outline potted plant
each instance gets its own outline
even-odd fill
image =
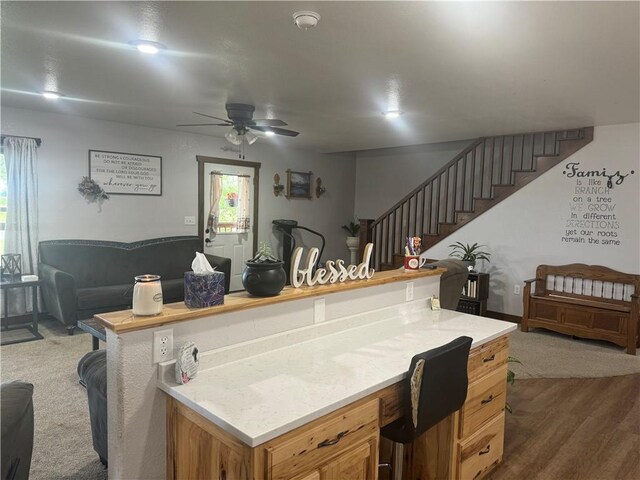
[[[245,262],[246,267],[242,276],[242,283],[249,294],[261,297],[265,297],[278,295],[282,290],[286,282],[286,274],[283,267],[284,262],[274,257],[270,247],[267,242],[262,242],[256,254],[252,259]]]
[[[227,193],[227,200],[228,204],[230,207],[234,207],[236,206],[237,198],[237,194],[233,192],[229,192],[231,193]]]
[[[340,227],[350,235],[346,237],[346,245],[350,252],[351,259],[351,264],[355,264],[356,253],[359,246],[359,238],[358,234],[360,229],[360,224],[351,220],[348,225],[344,225]]]
[[[483,247],[487,246],[476,243],[472,245],[468,244],[464,244],[461,242],[457,242],[448,246],[453,249],[449,256],[462,260],[468,267],[474,268],[477,260],[484,260],[489,261],[490,253],[480,250]]]

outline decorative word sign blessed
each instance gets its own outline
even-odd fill
[[[345,266],[343,260],[329,261],[326,262],[326,268],[318,268],[314,275],[313,268],[318,261],[319,253],[319,248],[311,248],[307,255],[306,264],[306,268],[301,269],[300,265],[303,249],[297,246],[292,255],[290,277],[291,285],[296,288],[300,287],[306,282],[307,286],[312,286],[316,284],[336,283],[348,280],[368,279],[372,277],[375,271],[369,268],[373,247],[373,243],[368,243],[365,247],[363,255],[363,261],[358,265],[353,265]]]

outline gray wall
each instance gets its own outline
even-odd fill
[[[491,262],[479,262],[478,269],[492,274],[488,309],[518,316],[522,314],[522,294],[514,294],[514,285],[522,285],[524,280],[534,277],[536,265],[578,263],[602,265],[628,273],[640,274],[640,215],[639,211],[640,187],[640,124],[630,124],[596,127],[593,142],[551,170],[453,234],[425,253],[428,258],[446,258],[450,252],[448,245],[457,241],[485,244],[488,251],[492,253]],[[361,152],[356,153],[356,190],[355,211],[358,218],[376,218],[466,146],[469,141],[463,141]],[[582,169],[601,171],[604,167],[612,174],[619,170],[623,174],[635,172],[608,193],[619,225],[615,232],[621,245],[597,243],[576,244],[563,242],[562,238],[572,228],[567,225],[576,191],[576,179],[562,175],[567,162],[579,162]],[[582,217],[589,207],[588,197],[584,196]]]
[[[640,123],[595,127],[593,141],[573,155],[462,228],[425,253],[428,258],[444,258],[450,254],[449,244],[456,242],[484,244],[492,255],[489,263],[481,261],[476,268],[491,274],[490,293],[488,304],[489,310],[521,316],[523,306],[522,293],[514,294],[514,285],[522,286],[525,279],[534,278],[536,267],[540,264],[557,265],[575,263],[602,265],[627,273],[640,274],[640,151]],[[600,171],[604,168],[612,174],[619,170],[623,175],[633,171],[621,185],[616,185],[603,196],[611,200],[605,205],[612,207],[618,223],[618,228],[577,227],[578,234],[566,234],[575,228],[568,223],[576,205],[574,197],[581,196],[583,210],[574,214],[580,222],[590,212],[597,212],[591,206],[598,206],[597,195],[583,195],[577,192],[577,180],[581,180],[584,187],[589,179],[567,178],[563,171],[568,162],[579,162],[582,171]],[[598,236],[598,230],[612,233],[620,244],[606,244],[601,240],[612,238]],[[585,237],[585,243],[579,244],[562,241],[567,237]],[[587,239],[600,240],[597,244]],[[588,231],[596,231],[590,237]]]
[[[44,142],[39,150],[39,239],[95,239],[129,241],[165,236],[197,234],[197,227],[184,225],[184,216],[197,216],[197,172],[196,155],[235,159],[238,153],[221,151],[220,147],[229,145],[225,139],[84,118],[76,116],[9,108],[2,108],[2,133],[41,137]],[[246,159],[263,163],[260,170],[259,240],[278,244],[270,226],[273,218],[291,218],[327,236],[325,259],[349,258],[341,225],[352,219],[354,208],[355,165],[354,154],[322,154],[294,149],[295,139],[262,139],[246,149]],[[100,213],[96,204],[87,204],[76,190],[81,177],[88,174],[88,149],[163,156],[163,192],[161,197],[114,195],[104,203]],[[305,200],[288,200],[283,196],[276,198],[271,191],[275,172],[285,181],[287,168],[303,171],[312,171],[315,177],[320,176],[328,192],[319,199]],[[315,238],[304,236],[311,246],[319,245]]]
[[[414,188],[430,177],[434,173],[468,145],[472,140],[457,141],[362,151],[356,153],[356,187],[355,214],[356,218],[369,218],[374,219],[381,215]]]

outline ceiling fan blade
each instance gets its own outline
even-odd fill
[[[277,119],[257,119],[253,120],[255,126],[266,126],[275,127],[288,126],[286,125],[288,124],[281,120]]]
[[[180,124],[175,126],[179,126],[182,127],[187,126],[230,126],[230,124],[225,123],[221,124],[209,123],[203,123],[201,124]]]
[[[276,134],[281,135],[293,137],[297,136],[300,133],[298,132],[286,129],[274,127],[254,126],[249,126],[250,129],[256,130],[264,132],[271,131]]]
[[[230,121],[230,120],[217,117],[206,114],[201,113],[197,112],[192,112],[195,114],[210,118],[218,120],[225,122],[230,125],[234,123]]]

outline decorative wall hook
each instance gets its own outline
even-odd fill
[[[319,176],[316,181],[316,197],[318,198],[325,193],[326,193],[326,189],[322,184],[322,180]]]
[[[281,195],[285,188],[283,184],[280,184],[280,177],[278,173],[276,173],[273,178],[274,180],[273,188],[273,192],[276,197]]]

